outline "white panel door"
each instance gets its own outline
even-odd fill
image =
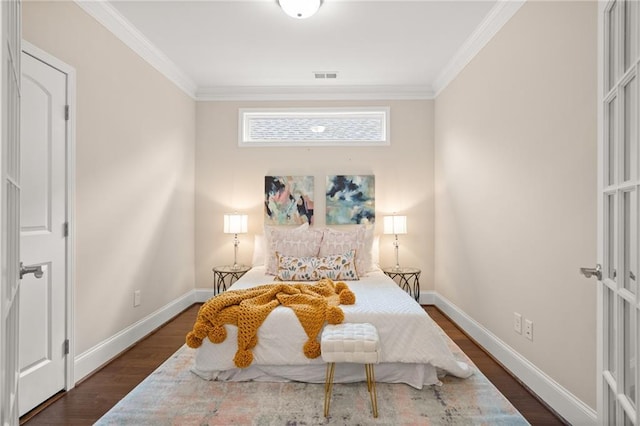
[[[20,222],[21,226],[21,260],[25,265],[42,267],[43,276],[37,279],[33,274],[23,276],[21,289],[19,326],[20,334],[19,356],[20,362],[19,397],[20,416],[65,388],[66,353],[65,349],[66,287],[66,131],[65,107],[67,102],[67,75],[27,54],[22,53],[22,77],[21,177],[22,189]]]
[[[637,1],[614,0],[599,4],[600,53],[602,51],[599,88],[600,111],[599,160],[599,261],[603,266],[598,286],[599,290],[599,381],[598,415],[600,423],[608,425],[639,425],[639,372],[640,294],[638,286],[639,197],[640,189],[638,135],[640,87],[640,53],[638,49],[638,28],[640,5]]]
[[[20,93],[21,5],[19,0],[3,0],[0,4],[0,144],[0,304],[0,425],[18,425],[18,413],[18,314],[20,294],[19,266],[19,218],[20,196],[19,166],[20,146],[19,132],[20,128]]]

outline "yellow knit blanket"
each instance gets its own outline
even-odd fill
[[[232,324],[238,326],[238,348],[234,358],[234,364],[240,368],[248,367],[253,362],[253,355],[251,351],[258,343],[257,330],[271,311],[281,304],[292,309],[300,322],[308,338],[303,347],[304,354],[309,358],[320,357],[320,344],[317,338],[326,321],[332,324],[340,324],[344,318],[344,313],[338,304],[355,304],[355,296],[344,282],[335,283],[330,279],[323,279],[314,284],[267,284],[248,289],[227,291],[208,300],[200,309],[192,331],[187,334],[186,342],[189,347],[196,348],[202,344],[202,340],[207,337],[214,343],[222,343],[226,338],[225,324]]]

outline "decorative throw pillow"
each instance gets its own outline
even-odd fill
[[[355,252],[351,249],[349,252],[337,255],[331,255],[324,257],[305,257],[287,256],[277,253],[278,263],[276,278],[283,281],[316,281],[325,278],[329,278],[333,280],[355,281],[359,279],[355,266]]]
[[[314,257],[318,255],[323,234],[322,230],[310,229],[307,224],[302,226],[293,228],[284,226],[282,227],[265,227],[265,234],[270,233],[267,240],[266,273],[272,275],[277,275],[277,263],[276,252],[286,256],[307,257]]]

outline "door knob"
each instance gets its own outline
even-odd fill
[[[582,273],[586,278],[590,278],[594,275],[598,280],[602,280],[602,268],[600,264],[597,264],[595,268],[586,268],[584,267],[580,268],[580,273]]]
[[[24,275],[28,274],[33,273],[36,278],[41,278],[43,275],[42,265],[34,266],[23,266],[23,264],[21,261],[20,266],[20,274],[19,272],[20,279],[22,279]]]

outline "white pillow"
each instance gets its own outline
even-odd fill
[[[378,235],[374,236],[374,238],[372,248],[372,263],[374,268],[378,268],[380,264],[380,249],[379,247],[380,237],[381,236]]]
[[[256,267],[261,266],[265,264],[266,242],[266,237],[262,234],[256,234],[254,237],[254,248],[252,262],[252,266]]]
[[[355,250],[356,256],[356,265],[357,273],[361,276],[375,269],[372,252],[374,236],[372,226],[357,225],[359,227],[340,230],[329,228],[325,228],[320,248],[320,252],[319,256],[325,256],[345,253],[351,250]]]
[[[363,250],[362,257],[366,271],[364,272],[370,272],[377,269],[379,261],[379,247],[377,243],[379,241],[379,237],[374,235],[374,226],[370,225],[365,227],[365,237]]]
[[[298,227],[279,226],[281,227],[265,226],[265,235],[268,235],[267,240],[267,253],[265,261],[266,267],[266,273],[272,275],[277,275],[277,261],[276,252],[285,256],[308,257],[318,256],[324,231],[310,228],[307,223]]]

